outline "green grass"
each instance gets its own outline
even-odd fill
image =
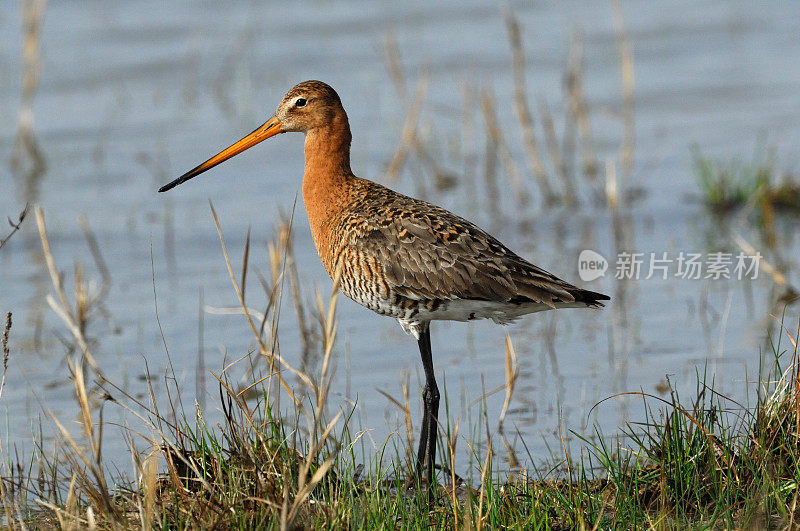
[[[697,145],[692,147],[694,173],[701,190],[704,203],[714,212],[725,213],[738,209],[751,202],[763,216],[770,216],[774,210],[800,211],[800,183],[787,174],[780,178],[776,169],[773,154],[763,148],[758,148],[750,161],[739,159],[723,160],[710,158],[702,153]]]

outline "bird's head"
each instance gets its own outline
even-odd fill
[[[281,132],[301,132],[306,133],[314,129],[326,127],[346,116],[340,98],[334,89],[325,83],[314,80],[302,82],[289,90],[277,108],[275,116],[281,123]]]
[[[206,171],[249,148],[277,134],[288,132],[300,132],[307,133],[316,129],[339,125],[347,126],[347,117],[339,97],[333,88],[321,81],[304,81],[289,90],[277,108],[275,115],[251,133],[178,178],[160,188],[158,192],[165,192]]]

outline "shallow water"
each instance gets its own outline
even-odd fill
[[[614,279],[616,253],[740,252],[731,235],[739,233],[797,286],[798,218],[778,220],[778,245],[767,247],[746,219],[715,220],[703,209],[690,163],[693,143],[713,157],[750,159],[760,142],[774,149],[780,169],[796,170],[800,128],[800,4],[785,2],[752,8],[748,2],[679,2],[624,5],[623,13],[635,60],[635,167],[628,178],[619,167],[621,80],[612,12],[607,3],[513,4],[523,29],[529,99],[534,112],[540,98],[550,103],[561,135],[564,115],[563,78],[573,31],[583,33],[586,90],[596,160],[616,163],[621,188],[635,190],[638,196],[615,217],[599,199],[605,183],[577,177],[582,207],[543,209],[528,168],[513,107],[511,58],[501,7],[478,2],[428,6],[425,2],[381,3],[307,2],[288,9],[278,5],[195,3],[166,7],[161,3],[49,2],[45,13],[40,84],[34,102],[35,132],[47,161],[47,172],[38,179],[13,176],[3,164],[0,214],[14,216],[27,197],[43,207],[55,260],[71,285],[73,263],[83,263],[88,278],[100,280],[77,218],[85,214],[112,277],[109,291],[89,330],[95,356],[108,377],[136,397],[146,393],[145,371],[158,376],[154,388],[163,407],[167,348],[190,416],[194,400],[208,404],[207,419],[216,420],[216,387],[210,374],[198,385],[200,343],[206,368],[216,371],[253,349],[253,337],[243,316],[200,313],[200,300],[211,308],[236,306],[207,199],[215,204],[237,272],[248,228],[253,229],[249,299],[255,309],[267,304],[253,271],[270,276],[266,243],[274,239],[279,213],[290,214],[295,198],[294,245],[304,301],[313,309],[315,287],[327,298],[331,283],[316,257],[299,194],[302,171],[302,136],[284,134],[163,196],[155,189],[264,122],[289,86],[312,77],[335,86],[349,114],[354,137],[353,171],[380,182],[396,149],[407,110],[389,78],[385,56],[388,31],[396,37],[411,97],[418,74],[427,70],[428,88],[420,124],[422,139],[441,169],[458,178],[453,188],[438,189],[429,167],[412,156],[394,188],[441,204],[483,225],[516,251],[557,275],[613,297],[603,311],[564,310],[527,317],[507,328],[518,354],[520,374],[505,426],[523,462],[542,462],[559,453],[561,433],[576,452],[582,447],[570,433],[615,435],[622,423],[642,419],[641,401],[621,397],[592,408],[601,399],[626,391],[662,392],[666,379],[687,394],[706,365],[719,389],[742,401],[768,352],[767,334],[778,326],[768,313],[783,313],[772,278],[762,271],[756,280]],[[43,408],[68,421],[75,411],[61,339],[70,334],[44,302],[50,288],[33,215],[0,252],[0,311],[13,311],[12,355],[0,405],[7,418],[6,443],[27,452]],[[400,399],[407,374],[416,416],[421,368],[415,343],[393,322],[341,298],[331,408],[355,404],[356,426],[367,430],[367,452],[396,430],[404,433],[402,413],[378,389]],[[482,390],[492,391],[505,383],[504,328],[488,323],[434,323],[435,365],[462,433],[478,433]],[[477,98],[480,88],[492,89],[500,125],[534,202],[520,209],[499,165],[500,198],[487,198],[484,123]],[[13,7],[0,17],[0,146],[4,161],[11,152],[20,100],[20,17]],[[301,348],[293,302],[287,289],[280,321],[280,349],[289,362],[299,366]],[[579,282],[578,254],[591,248],[611,260],[610,270],[599,281]],[[105,456],[124,468],[129,461],[123,438],[113,428],[106,433]],[[485,399],[493,431],[504,399],[501,391]],[[136,421],[110,404],[105,418],[135,425]],[[788,324],[797,319],[796,305],[786,310]]]

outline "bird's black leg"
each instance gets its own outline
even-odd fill
[[[433,496],[433,472],[435,460],[438,426],[437,427],[439,401],[440,395],[434,375],[429,326],[424,329],[418,340],[426,381],[423,393],[424,412],[417,458],[417,474],[421,475],[423,464],[425,468],[426,477],[431,497]]]
[[[416,469],[416,474],[418,478],[422,478],[422,473],[428,446],[428,408],[424,404],[424,398],[423,400],[423,416],[420,431],[420,436],[418,446]],[[423,392],[423,398],[425,393]]]
[[[427,391],[427,368],[426,371],[426,385],[423,394],[423,417],[421,425],[417,457],[416,470],[417,476],[421,478],[425,461],[425,457],[428,449],[429,427],[429,410],[425,398]],[[427,354],[430,350],[430,341],[429,328],[426,328],[420,335],[418,342],[419,347],[424,366],[425,367]]]

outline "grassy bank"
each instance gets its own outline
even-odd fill
[[[441,428],[444,465],[438,472],[437,502],[432,507],[410,473],[401,447],[386,447],[367,464],[358,463],[354,450],[361,434],[350,430],[341,413],[328,417],[312,396],[297,407],[300,430],[270,415],[270,390],[264,386],[254,404],[222,380],[220,402],[226,421],[217,427],[204,424],[201,414],[173,425],[163,416],[150,417],[162,437],[137,462],[138,478],[126,485],[110,486],[105,479],[109,466],[102,461],[98,444],[87,449],[76,444],[45,468],[46,478],[5,478],[6,521],[34,525],[58,522],[61,526],[142,527],[289,528],[327,527],[440,528],[670,528],[793,527],[800,516],[797,505],[800,470],[800,368],[798,364],[797,335],[786,332],[775,340],[772,377],[754,385],[758,403],[752,409],[733,403],[713,390],[704,374],[698,375],[697,394],[686,401],[673,392],[667,400],[642,394],[647,422],[627,427],[624,445],[591,445],[585,458],[573,461],[566,455],[560,468],[544,477],[523,473],[507,476],[492,475],[492,438],[485,442],[489,452],[475,456],[480,462],[480,481],[466,485],[453,472],[454,445],[462,442],[455,425]],[[79,365],[72,368],[80,409],[86,417],[95,417]],[[97,424],[88,422],[87,439],[98,441]]]
[[[363,452],[363,432],[353,427],[352,411],[330,400],[331,358],[336,337],[336,294],[317,298],[316,308],[295,308],[311,318],[307,324],[318,369],[308,373],[293,367],[275,349],[282,280],[293,277],[288,225],[271,248],[275,264],[273,279],[262,279],[269,303],[263,315],[246,308],[247,251],[241,272],[236,274],[220,236],[231,279],[255,338],[256,353],[269,369],[243,388],[230,381],[225,370],[216,376],[220,399],[208,407],[223,410],[224,423],[208,424],[199,405],[185,407],[176,399],[159,411],[152,386],[147,400],[137,399],[103,376],[83,335],[93,299],[77,277],[74,297],[67,296],[49,250],[43,214],[35,212],[56,295],[52,304],[72,335],[75,353],[68,362],[82,433],[71,433],[66,422],[50,417],[61,434],[61,449],[52,454],[40,447],[31,462],[22,462],[4,448],[1,489],[5,522],[15,527],[40,526],[123,528],[312,528],[551,528],[668,528],[793,527],[800,516],[797,505],[800,470],[800,361],[797,347],[800,323],[773,336],[771,366],[763,368],[761,381],[742,383],[752,387],[755,405],[738,404],[715,391],[712,377],[698,373],[696,392],[688,399],[670,391],[666,399],[640,392],[645,422],[627,426],[619,438],[598,433],[597,444],[584,439],[586,451],[577,459],[565,450],[550,472],[498,473],[493,463],[502,433],[492,433],[484,420],[483,436],[463,435],[457,422],[443,414],[440,429],[440,461],[433,505],[412,472],[413,431],[409,415],[407,437],[391,436],[377,452]],[[135,477],[122,476],[103,456],[104,409],[120,407],[141,425],[122,429],[132,448]],[[507,343],[507,402],[513,393],[515,378],[513,347]],[[471,467],[457,460],[462,447],[469,446],[472,464],[471,480],[461,479],[455,471]],[[276,416],[278,399],[289,400],[291,415]],[[168,396],[175,396],[168,377],[164,382]],[[303,385],[288,385],[290,376]]]

